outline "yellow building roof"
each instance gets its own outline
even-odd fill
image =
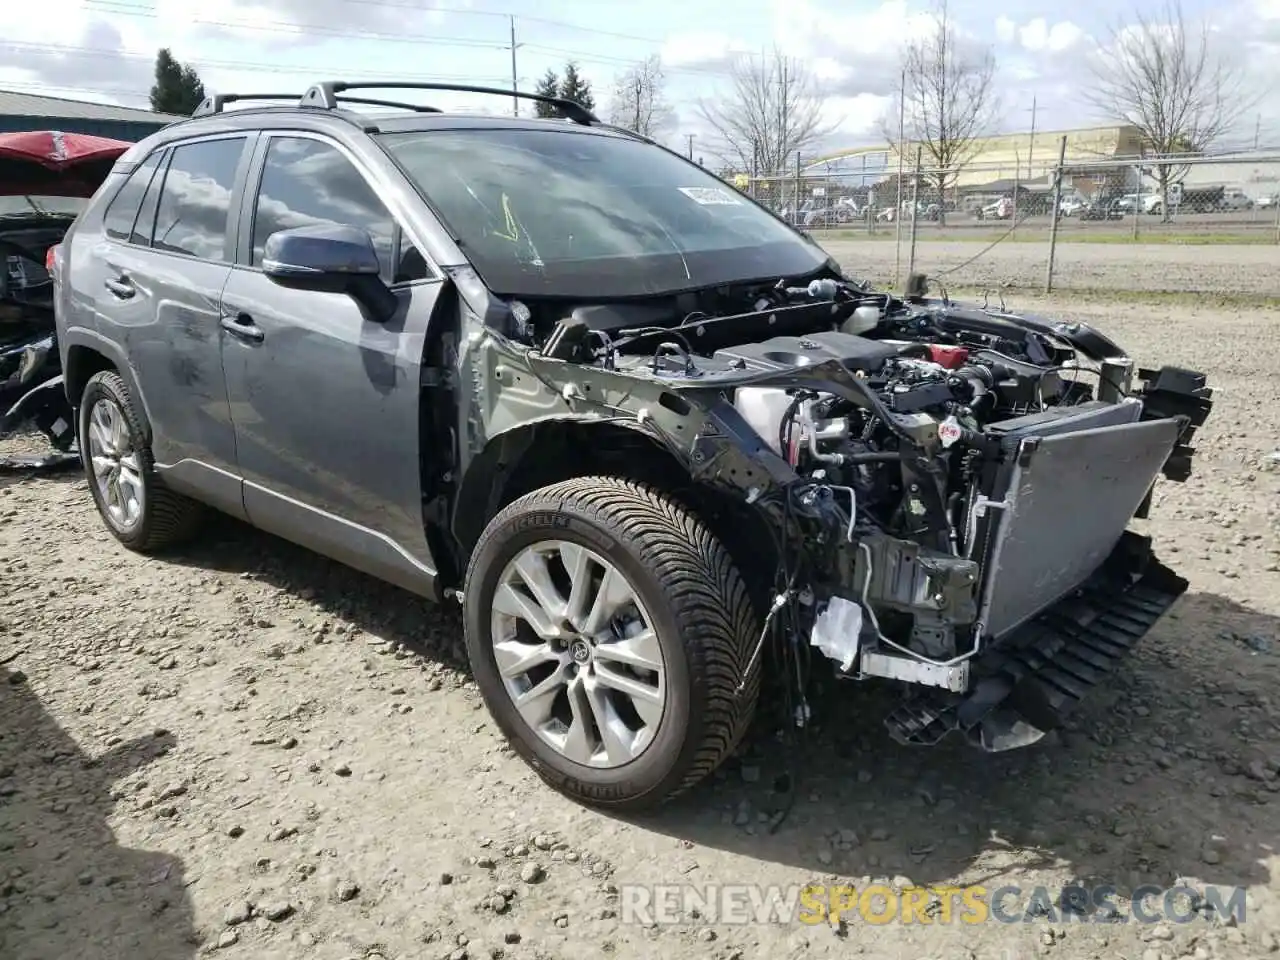
[[[971,185],[1016,177],[1027,180],[1039,179],[1048,176],[1056,164],[1062,137],[1066,137],[1066,163],[1085,164],[1115,158],[1139,155],[1142,138],[1138,129],[1130,126],[1114,125],[1081,129],[1007,133],[983,138],[976,143],[977,149],[958,177],[958,185]],[[854,172],[850,160],[875,157],[884,164],[885,172],[892,173],[898,161],[889,144],[876,144],[832,152],[805,165],[809,172],[841,160],[845,172]],[[910,168],[914,150],[908,144],[906,167]]]

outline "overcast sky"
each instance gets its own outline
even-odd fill
[[[661,53],[668,73],[667,94],[677,113],[668,139],[683,146],[688,134],[704,134],[692,104],[724,88],[727,58],[775,43],[807,62],[832,92],[828,110],[840,127],[830,146],[870,142],[897,77],[897,53],[903,37],[920,28],[928,2],[824,0],[423,0],[28,0],[6,4],[0,51],[0,88],[145,106],[156,48],[168,45],[178,59],[196,66],[210,91],[290,92],[318,79],[353,78],[511,84],[510,15],[515,17],[519,85],[530,90],[543,72],[573,58],[591,82],[603,113],[617,72],[652,53]],[[1106,0],[1076,0],[1067,4],[1045,0],[949,0],[952,20],[969,39],[992,46],[1000,69],[1004,131],[1029,129],[1035,98],[1037,130],[1059,129],[1102,122],[1079,98],[1084,58],[1126,8]],[[1183,0],[1188,17],[1210,17],[1231,54],[1245,64],[1258,90],[1275,90],[1280,82],[1280,0]],[[1238,135],[1249,142],[1260,117],[1263,143],[1280,147],[1280,98],[1269,96]],[[1128,0],[1153,11],[1155,0]],[[463,105],[440,96],[444,106]],[[493,107],[505,113],[509,100]]]

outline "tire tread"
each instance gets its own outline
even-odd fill
[[[151,553],[189,541],[198,530],[206,511],[201,504],[168,488],[155,469],[153,456],[143,427],[144,421],[124,380],[114,371],[106,370],[93,375],[86,386],[86,394],[92,384],[98,384],[118,402],[127,422],[139,459],[140,470],[145,487],[147,515],[134,536],[120,536],[108,522],[108,529],[129,548],[141,553]],[[85,468],[90,484],[94,483],[91,464],[86,461]],[[86,455],[82,437],[82,457]]]
[[[692,717],[699,736],[682,773],[656,802],[663,803],[681,795],[711,773],[740,743],[753,717],[762,679],[759,661],[747,672],[759,635],[758,621],[745,582],[728,552],[697,515],[650,486],[614,476],[591,476],[564,481],[532,492],[510,503],[493,518],[474,549],[466,582],[474,582],[476,561],[486,544],[518,516],[541,510],[570,510],[595,519],[626,542],[662,588],[677,623],[686,625],[682,632],[699,712]],[[647,797],[637,803],[648,807],[655,799]],[[736,689],[745,676],[746,682],[740,695]]]

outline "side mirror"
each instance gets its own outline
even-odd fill
[[[274,281],[285,286],[322,291],[348,293],[367,309],[378,322],[388,321],[398,308],[396,298],[381,278],[381,265],[371,236],[367,231],[350,226],[325,224],[280,230],[268,236],[265,244],[262,265],[263,272]]]
[[[379,275],[381,269],[371,237],[366,231],[344,225],[318,225],[281,230],[270,235],[265,244],[262,268],[267,275],[278,280],[336,279],[358,276]]]

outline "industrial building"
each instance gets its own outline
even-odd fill
[[[1018,181],[1026,185],[1048,182],[1057,163],[1063,137],[1066,137],[1066,165],[1069,170],[1073,164],[1094,169],[1108,161],[1139,157],[1143,137],[1136,127],[1114,125],[1070,130],[1051,130],[1002,134],[977,140],[972,153],[953,182],[958,190],[987,188],[1003,181]],[[864,179],[869,184],[895,174],[898,162],[896,152],[887,143],[832,152],[803,164],[803,175]],[[914,158],[907,158],[908,169]]]
[[[165,126],[184,117],[147,110],[26,93],[0,89],[0,132],[18,132],[36,130],[56,130],[66,133],[80,133],[136,142]]]

